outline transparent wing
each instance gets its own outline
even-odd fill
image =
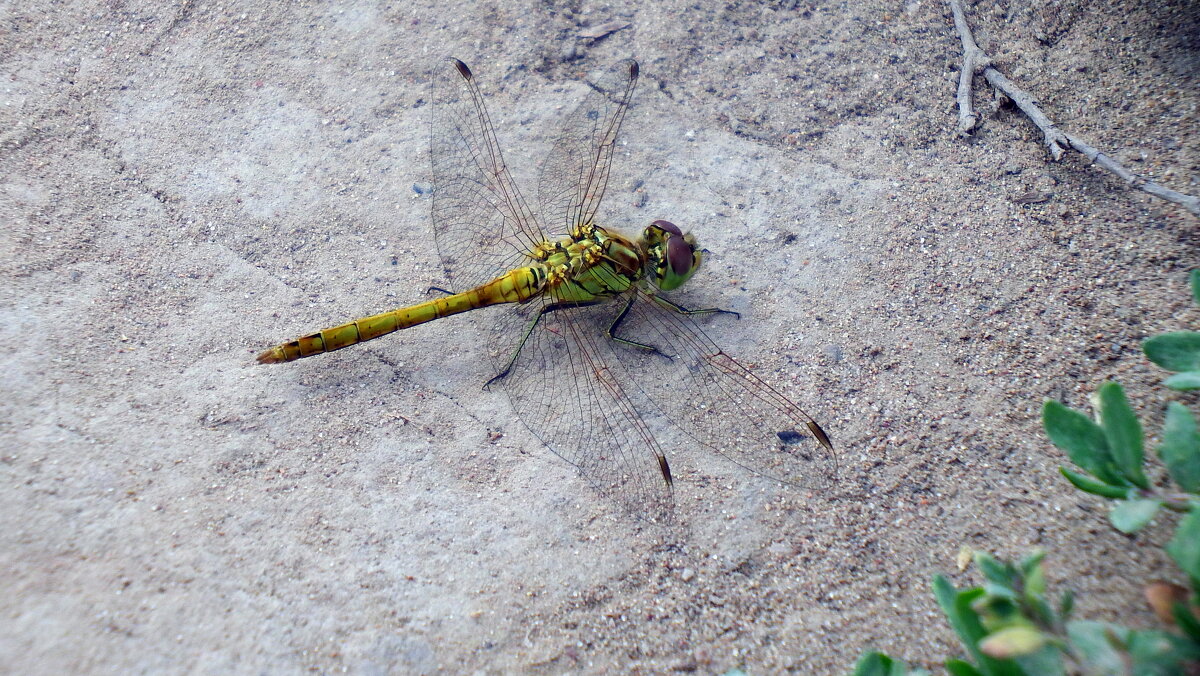
[[[434,189],[432,197],[432,215],[435,237],[441,259],[454,291],[460,291],[478,286],[513,268],[528,264],[527,253],[546,238],[533,213],[525,203],[505,163],[476,80],[466,65],[451,58],[433,77],[431,141],[431,154]]]
[[[593,221],[607,186],[616,140],[639,74],[638,63],[627,59],[602,72],[588,82],[589,89],[581,103],[565,119],[554,146],[539,168],[538,183],[538,203],[548,234],[554,238],[566,236],[574,225]]]
[[[629,387],[629,375],[614,354],[614,344],[605,337],[600,327],[608,325],[620,308],[619,301],[571,307],[545,313],[524,344],[508,375],[496,382],[506,391],[525,425],[559,456],[576,467],[594,487],[633,513],[655,521],[671,519],[673,502],[670,484],[665,480],[662,450],[639,411],[654,410],[636,386]],[[517,350],[512,337],[523,336],[544,302],[539,299],[502,314],[490,344],[498,374]]]
[[[577,468],[599,491],[614,498],[632,512],[657,520],[670,518],[673,501],[662,454],[638,408],[648,403],[631,400],[611,346],[602,336],[596,316],[613,317],[614,303],[571,308],[548,312],[529,335],[506,376],[496,383],[506,390],[519,417],[554,452]],[[440,256],[455,290],[476,287],[515,267],[530,263],[529,252],[549,238],[525,203],[505,163],[475,79],[466,65],[452,59],[434,82],[431,156],[433,167],[433,220]],[[614,139],[638,71],[632,62],[616,69],[624,83],[617,103],[594,91],[580,109],[568,117],[550,159],[542,165],[544,187],[555,194],[542,206],[555,216],[559,234],[567,233],[563,223],[593,216],[608,175]],[[491,311],[496,317],[488,345],[497,373],[510,362],[535,315],[553,299],[537,298],[524,304]]]
[[[802,409],[721,350],[700,327],[697,322],[723,321],[717,316],[694,318],[656,303],[649,295],[639,291],[637,300],[614,332],[617,337],[655,347],[658,353],[619,344],[613,350],[627,372],[639,374],[635,383],[669,420],[702,445],[749,470],[788,484],[813,488],[827,486],[837,475],[836,457],[823,430]]]

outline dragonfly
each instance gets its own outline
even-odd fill
[[[716,453],[752,472],[800,487],[823,487],[835,478],[838,463],[829,436],[805,411],[718,347],[702,327],[716,315],[741,316],[723,309],[690,309],[667,298],[695,275],[707,251],[699,247],[695,236],[664,219],[654,220],[633,238],[596,220],[601,201],[606,192],[618,138],[640,71],[636,61],[622,61],[589,80],[580,102],[565,118],[553,145],[538,169],[535,201],[527,201],[506,164],[475,75],[464,62],[452,58],[433,80],[431,137],[433,230],[449,287],[427,301],[334,326],[267,349],[256,357],[259,363],[281,363],[330,352],[450,315],[491,307],[484,347],[496,369],[484,388],[499,387],[507,393],[517,417],[552,451],[576,468],[596,489],[651,520],[669,519],[673,511],[673,475],[664,446],[680,445]]]

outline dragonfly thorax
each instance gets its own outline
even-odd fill
[[[661,290],[670,291],[679,287],[693,275],[701,263],[703,253],[697,249],[695,238],[668,221],[656,220],[645,229],[636,243],[619,234],[589,222],[573,228],[568,238],[556,243],[544,242],[535,248],[534,257],[542,261],[540,266],[553,296],[561,300],[576,302],[589,302],[597,298],[618,295],[648,280]]]
[[[645,258],[639,245],[618,234],[591,223],[574,227],[569,237],[555,243],[546,242],[536,247],[533,257],[541,259],[540,265],[535,266],[544,272],[545,283],[549,293],[559,300],[573,302],[587,302],[624,293],[642,282],[647,270]]]

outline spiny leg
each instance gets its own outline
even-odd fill
[[[436,291],[445,295],[454,295],[454,292],[441,287],[433,286],[429,286],[426,291],[426,295]]]
[[[576,308],[596,304],[603,301],[599,299],[591,302],[557,302],[541,307],[529,324],[512,356],[501,371],[485,383],[484,390],[488,389],[491,385],[507,376],[518,358],[528,339],[545,314],[559,310],[571,308]]]
[[[623,309],[614,320],[606,332],[609,338],[619,343],[627,345],[669,358],[672,358],[654,346],[623,338],[616,335],[617,328],[626,318],[636,299],[636,294],[631,294]],[[730,314],[739,319],[741,314],[733,311],[715,308],[692,310],[656,295],[651,295],[652,300],[660,305],[677,313],[690,316],[720,313],[721,314]]]
[[[670,356],[660,351],[657,347],[617,336],[616,332],[619,326],[626,318],[633,305],[636,300],[636,294],[629,294],[629,297],[620,313],[616,316],[606,331],[607,337],[615,342],[633,347],[655,354],[657,354],[670,359]]]
[[[658,295],[653,295],[652,298],[655,302],[680,314],[689,315],[689,316],[711,314],[729,314],[734,316],[735,318],[740,319],[740,313],[734,311],[717,308],[711,308],[692,310],[671,301]]]

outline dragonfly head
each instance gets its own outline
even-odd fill
[[[689,233],[685,234],[674,224],[665,220],[655,220],[643,231],[641,242],[643,250],[647,255],[646,271],[658,288],[664,291],[670,291],[676,289],[690,278],[700,266],[703,256],[703,251],[697,248],[695,237]]]

